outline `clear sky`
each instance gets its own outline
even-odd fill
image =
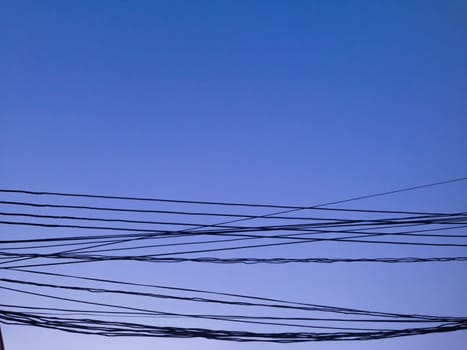
[[[48,1],[2,1],[0,5],[1,38],[0,57],[0,187],[189,199],[310,205],[458,177],[467,174],[467,1]],[[466,315],[466,263],[409,265],[265,266],[158,266],[156,282],[182,286],[271,296],[325,304],[392,311]],[[19,327],[3,327],[7,350],[25,350],[38,343],[40,349],[187,349],[307,349],[311,346],[317,349],[462,349],[467,341],[466,331],[371,342],[286,345],[240,344],[200,340],[112,339],[77,335]],[[354,203],[353,207],[412,210],[466,211],[467,186],[461,183]],[[445,250],[438,255],[465,255],[465,250]]]

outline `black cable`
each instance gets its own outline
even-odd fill
[[[312,219],[318,221],[326,221],[317,223],[300,223],[292,225],[283,226],[283,227],[306,226],[310,227],[311,225],[320,227],[335,226],[351,226],[400,224],[444,224],[453,225],[466,223],[467,217],[465,213],[444,214],[444,217],[432,216],[420,216],[401,218],[371,219],[332,219],[318,218]],[[35,218],[66,220],[92,221],[107,222],[131,223],[157,225],[186,226],[195,226],[201,228],[215,227],[235,229],[244,229],[248,226],[235,226],[216,224],[207,224],[166,221],[135,220],[125,219],[80,216],[58,215],[51,215],[11,212],[0,212],[0,215],[7,216],[15,216]],[[278,227],[278,225],[273,225],[269,227]]]
[[[197,216],[213,216],[228,217],[249,218],[253,219],[257,218],[257,215],[239,214],[211,212],[176,211],[165,210],[145,209],[123,208],[76,205],[54,204],[44,203],[20,202],[16,201],[0,201],[0,204],[14,205],[35,207],[44,208],[82,209],[87,210],[102,211],[125,212],[164,214],[186,215]],[[449,215],[448,213],[430,212],[408,211],[384,210],[360,209],[338,208],[315,207],[311,207],[310,210],[331,211],[366,213],[388,214],[421,215],[440,216]],[[319,220],[319,218],[309,217],[300,217],[278,216],[271,215],[266,218],[277,219],[315,220]],[[304,209],[307,207],[292,207],[289,208]]]
[[[467,257],[433,257],[429,258],[417,257],[377,258],[225,258],[209,257],[189,258],[155,257],[151,255],[133,256],[121,256],[74,254],[52,253],[45,254],[35,253],[14,253],[0,252],[0,256],[9,257],[47,258],[50,259],[72,259],[92,261],[134,261],[164,263],[178,263],[189,262],[206,263],[229,264],[275,264],[298,263],[347,263],[368,262],[372,263],[376,262],[381,263],[408,263],[431,262],[458,262],[467,261]]]
[[[182,338],[202,337],[209,339],[225,340],[241,342],[255,342],[292,343],[312,341],[363,340],[380,339],[414,335],[456,331],[458,330],[467,329],[467,321],[445,323],[432,327],[412,328],[392,330],[349,332],[327,332],[323,333],[315,332],[296,332],[266,333],[196,328],[165,327],[143,324],[105,321],[93,319],[76,319],[51,317],[1,310],[0,315],[2,323],[31,325],[81,334],[96,334],[108,336],[134,336]]]
[[[211,201],[200,201],[180,200],[143,197],[119,196],[88,194],[75,193],[57,192],[35,191],[16,189],[0,189],[0,192],[9,193],[16,193],[32,195],[43,195],[54,196],[75,197],[109,199],[137,201],[161,202],[194,204],[232,206],[255,207],[289,209],[297,209],[301,210],[311,208],[309,207],[290,206],[280,205],[262,204],[240,203],[217,202]],[[432,187],[467,180],[467,176],[428,184],[409,187],[401,189],[383,192],[374,194],[355,197],[349,199],[330,202],[321,206],[325,206],[342,203],[392,194],[410,191],[418,189]]]

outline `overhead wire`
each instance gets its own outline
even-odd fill
[[[20,189],[0,189],[0,192],[7,193],[14,193],[45,196],[80,197],[85,198],[114,199],[121,200],[140,201],[178,203],[213,205],[233,206],[254,207],[270,208],[291,209],[296,209],[301,210],[318,206],[305,207],[265,204],[237,203],[206,201],[199,201],[181,200],[145,197],[120,196],[104,195],[63,192],[57,192],[35,191]],[[441,181],[394,190],[367,195],[359,196],[327,203],[319,206],[325,206],[359,200],[399,193],[425,188],[448,184],[467,180],[467,176]]]
[[[72,257],[98,259],[114,258],[116,256],[103,256],[90,254],[94,248],[149,239],[154,239],[157,235],[174,237],[185,238],[187,233],[199,235],[219,235],[239,237],[230,240],[255,239],[293,239],[294,241],[257,245],[217,248],[192,251],[152,254],[143,256],[130,256],[130,258],[139,258],[154,262],[180,262],[245,263],[334,262],[418,262],[441,261],[465,261],[466,257],[422,258],[374,258],[374,261],[367,261],[368,258],[338,258],[334,259],[308,258],[299,259],[275,258],[264,259],[254,258],[212,258],[208,257],[188,258],[184,257],[178,258],[170,255],[188,254],[212,251],[218,251],[274,245],[294,244],[302,242],[332,241],[368,243],[452,246],[467,246],[459,243],[446,244],[438,242],[370,241],[361,238],[388,235],[406,235],[412,232],[361,232],[362,228],[355,230],[312,230],[319,225],[278,225],[274,227],[261,227],[233,228],[224,226],[232,223],[287,214],[301,210],[316,208],[320,206],[303,207],[234,203],[168,200],[164,199],[92,195],[72,193],[40,192],[21,190],[0,190],[0,192],[26,194],[111,199],[137,200],[192,204],[257,207],[283,209],[279,212],[263,215],[235,216],[235,219],[215,224],[199,226],[177,231],[171,231],[167,236],[167,231],[159,230],[144,231],[140,228],[130,234],[106,235],[96,244],[97,235],[88,237],[88,246],[54,253],[47,257],[39,252],[34,254],[22,253],[15,255],[30,258],[67,258]],[[422,320],[436,320],[441,324],[431,327],[395,329],[359,330],[355,327],[348,328],[342,327],[328,328],[341,331],[328,333],[284,332],[268,333],[176,327],[160,327],[152,325],[90,319],[82,319],[58,318],[47,315],[0,310],[0,322],[8,322],[16,324],[26,324],[81,333],[100,334],[111,336],[123,336],[128,335],[141,336],[184,337],[200,336],[211,339],[242,341],[296,342],[309,341],[340,340],[354,339],[359,340],[375,339],[467,329],[467,319],[462,317],[431,318],[426,315],[405,315]],[[273,321],[287,318],[270,316],[220,315],[230,321],[268,325],[302,327],[299,325]],[[332,307],[306,306],[302,303],[297,303],[296,307],[309,307],[324,312],[336,312],[344,314],[365,315],[400,318],[402,314],[393,314]],[[364,196],[323,204],[321,206],[331,205],[386,195],[466,180],[465,177],[456,179]],[[37,282],[3,278],[2,282],[15,283],[44,288],[56,288],[92,292],[93,288],[48,284]],[[352,234],[352,236],[323,238],[292,237],[296,235],[323,234],[330,233]],[[435,238],[464,238],[462,234],[447,235],[415,234],[414,237]],[[264,232],[276,230],[300,232],[284,235],[258,235],[250,232]],[[58,278],[59,274],[25,270],[13,266],[4,266],[5,270],[47,274]],[[452,221],[439,219],[425,224],[430,225],[454,225]],[[65,228],[64,224],[34,223],[48,227],[56,227]],[[464,213],[457,213],[460,217],[456,224],[462,227]],[[419,230],[423,232],[434,230],[449,229],[449,227]],[[81,229],[86,225],[69,225],[69,228]],[[115,290],[100,289],[104,292],[119,292]],[[35,293],[24,290],[15,290],[21,293]],[[358,224],[354,222],[353,227],[362,227],[363,223]],[[166,313],[184,317],[187,314]],[[269,300],[266,298],[254,298],[254,300]],[[76,240],[63,240],[69,242],[77,243]],[[241,232],[227,232],[230,230],[240,230]],[[367,229],[377,228],[374,224]],[[208,227],[218,229],[207,231]],[[45,265],[35,264],[28,267]],[[57,297],[64,301],[68,298]],[[33,241],[38,243],[51,241]],[[219,320],[215,314],[213,320]],[[48,295],[42,294],[46,297],[56,297]],[[86,220],[76,218],[72,220]],[[197,242],[183,242],[190,244]],[[116,259],[124,257],[118,255]],[[14,290],[7,287],[1,288]],[[225,295],[229,293],[219,293]]]

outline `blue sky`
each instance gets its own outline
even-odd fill
[[[463,176],[467,173],[466,62],[467,4],[461,1],[108,1],[4,1],[1,5],[2,44],[0,57],[1,75],[0,182],[3,188],[10,188],[216,200],[312,205],[387,190]],[[389,310],[396,304],[406,310],[413,306],[417,312],[466,313],[465,294],[467,290],[464,265],[455,263],[423,266],[250,267],[173,267],[160,278],[183,286],[185,281],[209,287],[307,299],[312,296],[324,303]],[[8,349],[28,349],[28,342],[47,342],[47,349],[113,348],[164,349],[200,348],[237,349],[239,344],[207,342],[202,340],[112,339],[80,336],[22,328],[7,327],[4,331]],[[351,205],[377,208],[452,211],[465,210],[466,185],[454,184],[443,187],[359,202]],[[318,349],[399,349],[403,347],[415,349],[461,348],[467,338],[463,332],[368,343],[312,344]],[[242,349],[261,349],[262,344],[247,344]],[[248,281],[262,277],[261,286]],[[318,286],[311,282],[328,275]],[[309,345],[293,346],[297,349],[307,349]],[[204,276],[194,281],[188,275]],[[299,280],[304,274],[311,279]]]

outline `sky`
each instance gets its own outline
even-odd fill
[[[467,172],[467,64],[467,3],[463,1],[167,1],[4,1],[0,5],[0,119],[0,187],[6,188],[219,201],[311,205],[465,176]],[[163,266],[150,273],[152,279],[173,285],[263,295],[334,305],[383,310],[463,315],[467,314],[465,263],[431,264],[420,265],[244,266]],[[2,326],[6,349],[28,350],[33,342],[40,349],[151,349],[156,346],[166,349],[202,348],[207,349],[306,349],[402,349],[461,349],[467,341],[467,332],[461,332],[364,342],[283,345],[241,344],[193,339],[177,340],[169,339],[109,338],[70,334],[24,327]],[[459,183],[350,203],[347,207],[450,212],[466,211],[467,185]],[[441,251],[440,255],[465,254],[465,249]],[[367,247],[357,252],[371,253]]]

